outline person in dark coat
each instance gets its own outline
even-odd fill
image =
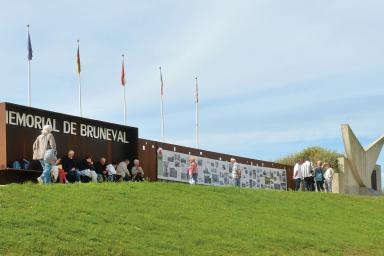
[[[80,182],[80,173],[77,167],[77,162],[74,157],[75,155],[75,151],[71,149],[72,150],[69,150],[66,156],[63,156],[60,160],[59,158],[58,164],[61,164],[64,171],[67,172],[67,179],[71,182]]]
[[[97,173],[98,179],[99,181],[103,180],[104,182],[107,178],[108,174],[108,172],[106,168],[107,166],[106,159],[105,157],[101,157],[97,163],[95,165],[95,172]]]
[[[89,178],[94,182],[97,182],[97,176],[91,155],[86,155],[84,159],[79,163],[79,168],[81,176],[85,176]]]

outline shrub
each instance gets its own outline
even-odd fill
[[[294,153],[280,159],[276,160],[276,162],[283,164],[289,165],[293,165],[300,159],[308,159],[314,163],[316,163],[319,159],[320,161],[329,163],[333,168],[335,172],[339,172],[338,165],[338,158],[343,156],[343,155],[335,151],[330,150],[320,147],[317,146],[313,147],[309,147],[299,152]]]

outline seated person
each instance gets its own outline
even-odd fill
[[[29,170],[31,165],[31,163],[27,160],[23,158],[22,159],[14,161],[11,165],[10,167],[13,169],[24,170]]]
[[[73,182],[80,182],[80,173],[78,169],[77,168],[76,162],[74,158],[75,153],[74,150],[69,150],[66,156],[65,156],[60,159],[58,159],[57,164],[61,164],[62,165],[62,169],[67,173],[67,177],[68,181]]]
[[[109,164],[106,166],[107,174],[107,181],[115,181],[116,179],[116,171],[117,165],[115,162],[111,164]]]
[[[131,179],[131,175],[128,169],[128,164],[131,162],[127,159],[126,159],[122,161],[118,164],[118,165],[116,169],[116,180],[119,181],[125,180],[127,181]]]
[[[106,180],[108,175],[108,171],[106,169],[107,164],[106,163],[106,158],[102,157],[101,157],[97,163],[95,165],[95,171],[97,174],[98,180],[100,181],[104,181]]]
[[[131,171],[133,178],[134,181],[144,181],[144,172],[142,168],[139,164],[139,160],[137,159],[134,160],[134,165],[131,169]]]
[[[90,178],[92,181],[93,182],[97,182],[97,176],[93,163],[92,156],[90,155],[86,155],[85,157],[79,164],[80,175],[83,176]]]
[[[68,183],[67,179],[66,178],[67,172],[64,171],[61,164],[57,164],[58,172],[59,181],[60,183],[64,183],[64,184]],[[59,162],[59,158],[58,161],[56,162]]]

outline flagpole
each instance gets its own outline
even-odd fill
[[[81,82],[81,76],[79,72],[78,74],[78,86],[79,102],[79,109],[80,117],[82,117],[82,97],[81,90],[82,92],[81,87],[82,87]]]
[[[160,75],[161,89],[160,87],[161,99],[161,138],[162,142],[165,142],[164,133],[164,112],[163,103],[164,105],[163,98],[163,85],[162,72],[161,67],[159,67]]]
[[[124,77],[123,92],[123,100],[124,112],[123,110],[124,116],[124,125],[127,125],[126,120],[127,119],[126,116],[126,99],[125,84],[125,77]],[[122,54],[122,55],[123,69],[124,67],[124,54]],[[125,70],[124,72],[124,76],[125,76]]]
[[[80,58],[79,49],[79,40],[77,40],[77,55],[78,75],[78,88],[79,106],[79,112],[81,118],[82,116],[82,93],[81,76]]]
[[[127,125],[126,120],[126,99],[125,86],[123,86],[123,90],[124,100],[124,125]]]
[[[195,102],[196,114],[195,118],[196,130],[196,145],[198,150],[199,148],[199,117],[198,98],[198,86],[197,77],[195,77],[195,94],[196,92],[195,98],[196,96]]]
[[[28,106],[31,107],[31,85],[30,68],[31,60],[29,56],[28,57]],[[30,36],[29,32],[30,34],[29,27],[30,27],[28,23],[27,27],[28,43],[29,44],[30,42]],[[29,47],[29,45],[27,46]],[[29,50],[31,49],[27,49]]]
[[[28,106],[31,107],[31,88],[30,79],[31,81],[30,76],[30,60],[28,60]]]

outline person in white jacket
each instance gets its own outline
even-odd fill
[[[235,158],[231,158],[230,161],[230,162],[232,165],[232,172],[233,186],[236,187],[240,188],[241,184],[240,182],[241,176],[241,169],[239,163],[238,164]]]
[[[299,159],[296,163],[294,167],[293,173],[293,177],[295,184],[295,191],[300,191],[301,189],[302,176],[301,167],[302,163],[303,165],[303,160],[301,159]]]
[[[33,145],[33,160],[39,160],[43,168],[43,172],[41,176],[37,178],[39,183],[51,183],[51,172],[52,166],[55,162],[56,154],[53,152],[56,152],[56,143],[54,137],[52,133],[52,125],[45,125],[42,130],[41,134],[37,137]],[[50,153],[55,154],[49,157],[44,159],[48,150],[54,150]]]
[[[330,164],[326,163],[324,163],[324,169],[326,170],[324,174],[325,184],[325,188],[327,192],[332,192],[332,184],[334,173],[334,171]]]
[[[312,162],[308,159],[301,164],[301,169],[300,167],[302,178],[303,176],[304,182],[304,186],[306,191],[314,191],[315,189],[314,185],[313,168]]]

